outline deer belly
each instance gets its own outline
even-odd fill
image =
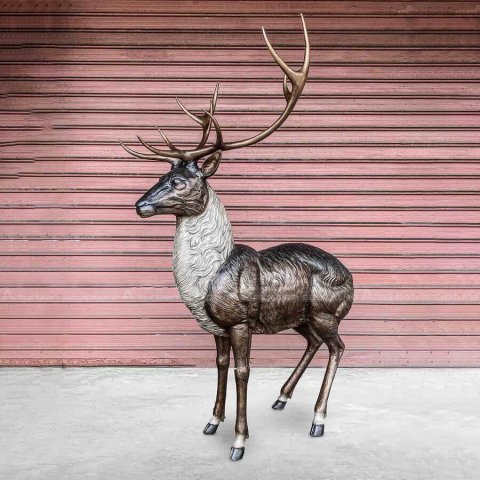
[[[289,328],[293,328],[306,321],[307,310],[310,303],[311,283],[312,276],[308,268],[290,259],[271,259],[262,254],[260,265],[260,278],[261,298],[258,327],[264,333],[275,333]]]
[[[278,285],[262,284],[262,290],[260,311],[258,323],[255,330],[259,333],[276,333],[280,331],[295,327],[306,321],[306,313],[309,302],[307,297],[309,293],[308,284],[296,284],[295,287],[284,283],[283,285]]]

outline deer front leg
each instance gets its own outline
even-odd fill
[[[228,371],[230,362],[230,351],[231,345],[229,337],[224,337],[215,335],[215,340],[217,352],[216,362],[218,375],[217,393],[212,418],[203,431],[204,434],[209,435],[215,434],[219,424],[224,421],[225,415],[226,389],[227,390]]]
[[[235,429],[236,437],[230,452],[230,460],[235,461],[239,460],[243,457],[245,449],[244,444],[248,437],[247,412],[247,389],[250,369],[249,367],[251,340],[251,331],[248,324],[240,324],[230,328],[230,339],[234,355],[235,369],[235,377],[237,393],[237,411]]]

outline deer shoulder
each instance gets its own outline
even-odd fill
[[[206,309],[210,317],[221,326],[226,328],[239,323],[247,323],[254,329],[259,317],[261,292],[259,261],[259,253],[249,246],[236,244],[230,255],[210,283],[205,302]]]

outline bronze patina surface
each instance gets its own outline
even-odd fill
[[[347,315],[353,301],[353,287],[352,276],[346,267],[332,255],[311,245],[296,243],[283,244],[258,252],[250,247],[234,243],[230,223],[223,206],[206,180],[217,171],[223,152],[252,145],[269,136],[284,123],[300,97],[308,76],[310,57],[310,47],[307,29],[302,15],[305,44],[304,62],[300,70],[293,70],[276,53],[263,30],[267,47],[284,74],[283,89],[286,105],[282,113],[270,127],[253,137],[233,142],[224,142],[221,126],[214,115],[219,91],[217,84],[208,109],[197,114],[190,111],[177,99],[180,108],[202,127],[202,137],[197,147],[190,150],[178,149],[160,129],[159,131],[169,150],[161,150],[138,137],[140,142],[150,153],[137,152],[122,144],[129,153],[140,158],[167,161],[173,167],[135,203],[138,215],[148,217],[159,214],[174,214],[177,218],[174,254],[174,273],[181,297],[205,330],[215,335],[217,351],[218,385],[213,417],[204,430],[204,434],[214,434],[224,417],[228,370],[231,350],[234,356],[237,399],[236,437],[229,456],[233,461],[243,458],[248,431],[246,407],[250,352],[252,334],[273,334],[292,328],[306,339],[307,347],[302,359],[282,388],[278,400],[272,405],[275,410],[282,410],[300,378],[322,343],[329,349],[329,360],[315,408],[310,435],[317,437],[323,435],[328,399],[335,373],[344,350],[344,345],[338,333],[339,322]],[[207,144],[212,125],[215,131],[215,142]]]

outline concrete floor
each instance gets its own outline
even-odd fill
[[[112,368],[69,369],[49,368],[41,369],[0,369],[0,479],[5,480],[67,480],[238,479],[246,480],[289,479],[359,480],[480,479],[480,369],[339,369],[331,397],[325,437],[312,439],[308,434],[312,418],[312,411],[323,373],[321,369],[308,369],[285,411],[273,411],[270,407],[290,369],[253,369],[250,377],[249,398],[249,418],[250,434],[244,459],[235,463],[228,460],[229,449],[234,436],[234,380],[231,372],[226,420],[213,437],[204,436],[201,431],[210,417],[216,384],[216,372],[211,369]]]

